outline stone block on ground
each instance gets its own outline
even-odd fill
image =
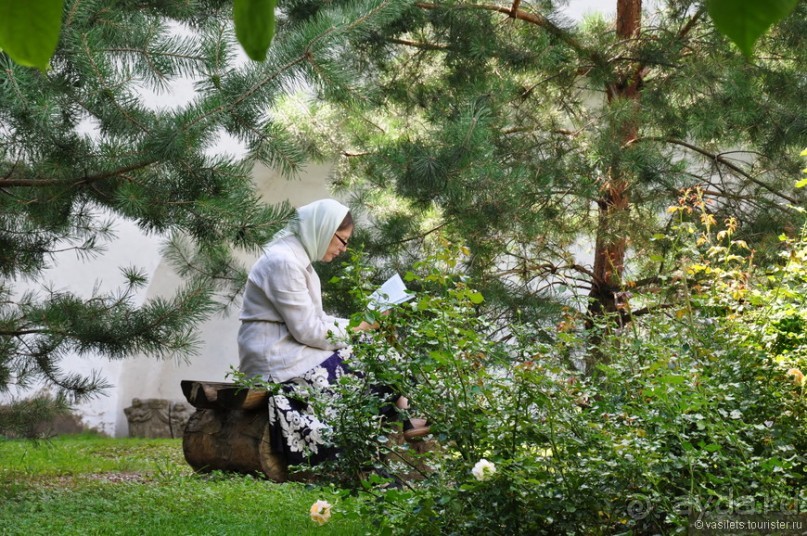
[[[178,438],[182,437],[187,423],[192,413],[191,405],[181,401],[173,401],[165,399],[144,399],[134,398],[130,407],[123,409],[128,421],[130,437],[155,438]]]

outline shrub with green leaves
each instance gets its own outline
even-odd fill
[[[54,397],[47,394],[41,394],[25,399],[17,400],[5,405],[0,405],[0,439],[4,436],[11,437],[22,437],[36,439],[49,436],[51,431],[47,427],[56,418],[70,415],[70,408],[63,396]]]
[[[362,376],[343,380],[333,438],[344,453],[323,469],[377,497],[365,509],[387,533],[459,534],[485,531],[498,534],[671,533],[686,531],[688,514],[700,511],[762,512],[807,507],[799,491],[804,482],[807,429],[804,425],[804,320],[807,283],[807,242],[805,232],[782,240],[781,263],[760,268],[743,242],[735,239],[736,223],[730,220],[720,229],[696,191],[691,191],[673,211],[677,221],[667,237],[669,260],[680,268],[651,291],[631,296],[631,308],[592,327],[570,313],[550,341],[538,337],[530,325],[493,325],[484,319],[484,300],[460,269],[467,250],[447,244],[404,275],[416,298],[383,315],[363,308],[373,285],[359,258],[347,270],[340,284],[354,289],[355,322],[378,322],[379,329],[356,338],[350,363]],[[369,385],[385,384],[413,400],[412,414],[430,419],[435,444],[424,450],[389,438],[397,424],[377,419],[377,410],[384,401],[369,395]],[[595,350],[606,359],[588,374],[574,367],[570,357]],[[380,475],[395,477],[398,486],[380,486]],[[478,479],[480,465],[492,469]]]

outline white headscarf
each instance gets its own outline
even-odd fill
[[[298,237],[312,262],[320,260],[324,257],[335,233],[349,211],[348,207],[332,199],[322,199],[303,206],[297,209],[297,218],[289,224],[289,230]]]

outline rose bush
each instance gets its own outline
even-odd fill
[[[806,370],[804,336],[807,287],[807,244],[803,234],[783,239],[780,263],[758,268],[751,253],[736,236],[735,222],[721,227],[690,194],[675,211],[678,221],[669,234],[669,261],[679,265],[675,275],[649,291],[632,289],[631,322],[616,330],[612,319],[600,319],[596,338],[582,328],[584,320],[568,310],[558,330],[537,326],[497,325],[484,317],[484,300],[460,269],[467,250],[447,244],[404,276],[417,297],[386,315],[365,311],[352,320],[378,322],[379,329],[354,341],[352,365],[362,376],[343,381],[334,440],[344,453],[324,469],[376,497],[363,515],[377,516],[380,528],[390,533],[432,534],[489,532],[502,534],[613,533],[673,533],[685,531],[690,512],[721,508],[744,512],[807,506],[800,490],[804,482],[807,433],[802,419],[807,409],[797,371]],[[410,414],[429,418],[433,434],[431,448],[419,448],[393,439],[399,424],[376,417],[385,400],[368,395],[370,386],[381,384],[408,395],[414,404]],[[361,309],[373,287],[360,260],[347,269],[345,285],[354,289],[354,307]],[[598,340],[597,354],[605,356],[593,371],[579,370],[591,340]]]

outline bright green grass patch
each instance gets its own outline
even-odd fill
[[[0,440],[0,533],[7,535],[222,535],[371,534],[374,530],[354,515],[352,500],[343,499],[338,490],[294,483],[278,484],[254,477],[229,474],[195,475],[184,462],[180,440],[111,439],[93,436],[69,436],[45,442]],[[328,500],[334,506],[332,519],[322,527],[309,519],[309,506],[318,499]]]
[[[154,473],[169,469],[174,472],[192,473],[190,467],[185,464],[180,441],[171,439],[139,439],[135,438],[115,439],[90,434],[84,435],[63,436],[41,441],[19,440],[0,440],[0,479],[4,482],[21,477],[45,477],[115,472],[120,473]]]

